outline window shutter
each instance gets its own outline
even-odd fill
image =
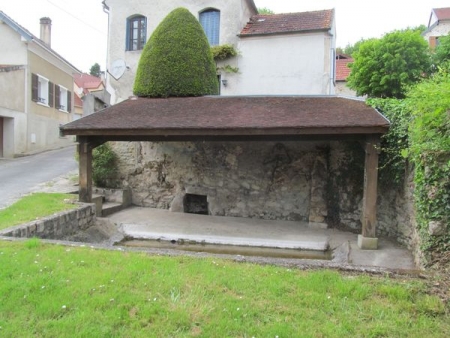
[[[216,10],[207,10],[207,11],[200,13],[200,22],[204,30],[210,44],[211,45],[219,45],[220,25],[220,11]]]
[[[58,109],[60,108],[60,87],[59,85],[55,85],[55,108]]]
[[[70,114],[71,110],[72,112],[71,107],[71,92],[69,91],[67,91],[67,110]]]
[[[435,48],[436,46],[436,40],[437,40],[435,36],[431,36],[430,38],[429,36],[429,45],[431,48]]]
[[[38,102],[38,77],[36,74],[32,73],[32,86],[31,97],[32,101],[37,102]]]
[[[50,107],[54,107],[54,85],[53,83],[49,81],[48,86],[48,104]]]
[[[133,22],[129,19],[127,19],[126,32],[126,51],[131,50],[131,44],[130,40],[132,35],[130,33],[132,24],[130,23]]]

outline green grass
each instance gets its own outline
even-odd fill
[[[13,337],[277,337],[446,337],[450,331],[450,323],[447,310],[438,298],[427,295],[425,286],[417,280],[347,275],[332,271],[304,271],[271,266],[262,266],[208,258],[154,256],[143,253],[108,251],[43,244],[37,239],[24,242],[0,242],[0,336]]]
[[[46,193],[37,193],[23,197],[19,201],[4,209],[0,210],[0,229],[4,229],[8,227],[28,222],[66,210],[76,208],[76,205],[64,202],[65,199],[77,200],[77,198],[73,195],[68,194]]]

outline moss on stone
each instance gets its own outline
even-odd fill
[[[179,97],[210,95],[218,94],[218,83],[215,65],[208,41],[202,27],[196,18],[186,8],[177,8],[166,17],[155,30],[146,45],[141,55],[134,85],[134,94],[138,96],[157,97],[168,97],[172,96]]]

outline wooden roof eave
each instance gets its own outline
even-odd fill
[[[177,141],[209,140],[232,141],[273,140],[298,140],[319,139],[323,140],[332,139],[352,138],[356,137],[360,138],[366,135],[381,135],[387,132],[388,126],[368,127],[321,127],[290,128],[254,129],[250,128],[220,129],[132,129],[106,129],[62,130],[62,135],[73,135],[106,141]]]

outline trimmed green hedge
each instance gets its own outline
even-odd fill
[[[178,8],[171,12],[158,26],[147,43],[141,55],[134,85],[134,94],[139,96],[158,97],[168,97],[173,96],[178,97],[212,95],[218,94],[219,87],[215,65],[208,41],[203,29],[198,20],[185,8]]]

